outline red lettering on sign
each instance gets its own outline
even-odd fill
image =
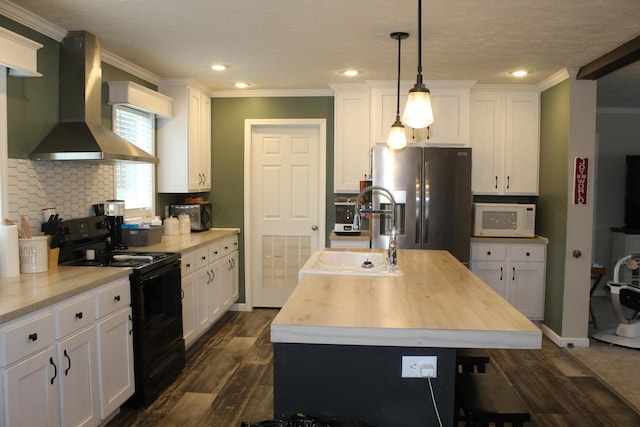
[[[587,205],[588,181],[588,158],[576,158],[574,166],[574,198],[573,203],[576,205]]]

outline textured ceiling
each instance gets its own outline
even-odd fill
[[[388,36],[393,31],[406,31],[412,35],[402,44],[402,80],[414,80],[417,67],[417,19],[418,1],[402,0],[18,0],[13,3],[66,30],[88,30],[100,38],[104,49],[163,78],[193,77],[215,90],[232,90],[236,80],[251,83],[251,89],[327,89],[329,84],[397,79],[397,43]],[[640,34],[640,0],[423,0],[423,68],[425,79],[475,80],[481,83],[514,83],[537,84],[564,68],[578,68]],[[640,89],[640,66],[632,65],[599,81],[599,107],[640,106],[640,95],[630,90],[627,81]],[[360,76],[350,80],[338,74],[338,70],[351,67],[361,70]],[[523,67],[532,73],[527,77],[516,81],[506,73]],[[230,66],[226,72],[213,72],[209,66],[215,62]]]

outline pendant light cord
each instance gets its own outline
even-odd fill
[[[421,46],[422,42],[422,0],[418,0],[419,3],[418,8],[419,17],[418,15],[418,51],[419,49],[418,58],[418,73],[419,83],[422,83],[422,75],[421,54],[422,50]]]
[[[402,35],[398,35],[398,71],[397,76],[398,74],[397,85],[397,101],[396,118],[396,122],[400,122],[400,107],[399,109],[400,103],[400,96],[399,98],[400,90],[400,83],[401,77],[400,79],[401,67],[401,45]]]

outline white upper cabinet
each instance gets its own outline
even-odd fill
[[[334,114],[335,120],[334,149],[334,193],[358,193],[360,180],[370,173],[370,165],[371,147],[377,144],[386,144],[389,131],[396,118],[397,100],[397,81],[370,81],[365,84],[336,84],[331,86],[334,92]],[[469,146],[469,133],[468,129],[470,88],[475,82],[469,81],[433,81],[424,83],[430,89],[435,121],[429,128],[417,129],[406,127],[407,139],[410,143],[421,143],[421,145],[462,146]],[[400,115],[403,111],[407,100],[409,89],[413,86],[413,82],[401,82]]]
[[[469,146],[469,140],[468,124],[469,120],[469,107],[470,87],[475,83],[472,81],[430,81],[424,83],[431,93],[431,100],[434,117],[434,123],[425,129],[415,129],[405,126],[408,143],[421,143],[425,145],[444,146]],[[396,118],[397,104],[397,83],[385,81],[386,82],[370,82],[371,88],[371,129],[373,144],[386,143],[389,131]],[[407,101],[409,89],[413,86],[414,82],[401,82],[400,95],[400,117],[403,112]]]
[[[157,191],[161,193],[185,193],[210,191],[211,185],[211,100],[206,88],[192,81],[178,80],[162,81],[158,91],[174,99],[173,118],[158,119],[158,127],[157,154],[159,161],[157,172]]]
[[[331,85],[335,93],[334,98],[334,193],[359,193],[359,181],[364,179],[365,174],[371,172],[369,163],[370,155],[369,121],[370,113],[370,89],[366,84]]]
[[[488,87],[475,87],[471,92],[470,137],[473,158],[472,181],[472,190],[474,194],[494,195],[538,195],[539,145],[539,91],[535,88],[486,86]]]

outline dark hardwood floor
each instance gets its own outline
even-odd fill
[[[242,421],[258,421],[272,418],[272,354],[269,325],[277,313],[276,309],[257,309],[251,312],[231,312],[226,314],[222,325],[216,326],[198,341],[187,353],[187,366],[177,381],[150,406],[140,410],[124,409],[109,423],[108,427],[131,426],[198,426],[239,427]],[[640,415],[565,350],[544,339],[542,350],[489,350],[491,361],[486,370],[503,372],[530,409],[532,416],[531,426],[631,426],[640,426]]]

